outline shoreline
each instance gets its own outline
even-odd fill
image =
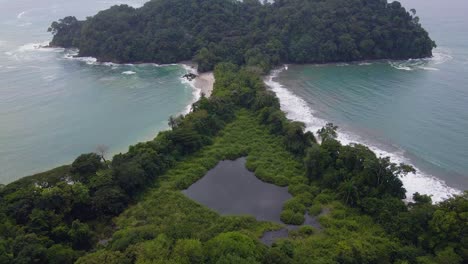
[[[462,193],[459,189],[454,188],[448,185],[443,179],[422,171],[418,168],[406,157],[381,148],[379,145],[365,140],[360,136],[347,131],[339,130],[337,139],[344,145],[355,143],[365,145],[379,157],[390,157],[392,162],[397,163],[405,163],[413,166],[416,170],[416,174],[409,174],[401,179],[407,195],[406,201],[411,201],[413,193],[418,192],[422,194],[427,194],[432,196],[434,202],[440,202],[454,195]],[[291,91],[277,80],[279,74],[287,69],[288,64],[275,69],[265,76],[263,80],[268,89],[274,92],[279,99],[282,111],[286,113],[287,118],[293,120],[305,123],[306,127],[306,131],[310,131],[314,133],[319,129],[325,125],[328,121],[316,116],[315,110],[311,108],[305,100]]]
[[[182,76],[183,82],[187,82],[195,89],[199,92],[192,103],[196,102],[200,98],[202,93],[206,97],[210,97],[212,93],[214,86],[215,79],[212,71],[201,73],[198,72],[198,68],[197,64],[191,61],[186,61],[178,63],[189,73],[193,73],[197,76],[192,80],[189,80]]]
[[[194,82],[194,86],[201,90],[201,94],[202,92],[206,97],[210,97],[212,93],[214,85],[215,80],[213,72],[208,72],[200,74],[195,78]]]

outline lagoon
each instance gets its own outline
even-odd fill
[[[240,158],[233,161],[228,160],[222,161],[202,178],[187,189],[182,192],[192,199],[214,210],[223,215],[250,215],[261,221],[269,221],[281,223],[280,216],[284,202],[293,197],[288,192],[287,187],[281,187],[268,183],[263,182],[245,167],[246,162],[246,158]]]

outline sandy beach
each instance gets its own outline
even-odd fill
[[[194,86],[202,91],[202,92],[207,98],[211,95],[215,81],[213,72],[206,72],[201,74],[200,74],[195,78],[194,82]]]
[[[194,87],[201,90],[201,91],[206,97],[210,97],[210,96],[212,92],[215,80],[213,72],[209,71],[211,72],[198,73],[197,66],[198,68],[197,64],[191,61],[185,61],[181,63],[181,64],[185,66],[187,70],[198,76],[192,81]]]

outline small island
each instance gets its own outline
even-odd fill
[[[284,63],[322,63],[385,59],[404,59],[430,57],[435,44],[421,25],[415,11],[407,12],[399,2],[388,3],[384,0],[338,0],[334,1],[302,0],[277,0],[272,3],[253,0],[240,1],[230,0],[155,0],[147,2],[142,8],[133,8],[126,5],[114,6],[80,22],[74,17],[67,17],[53,23],[49,29],[54,35],[50,45],[68,48],[72,47],[79,48],[79,56],[94,57],[103,62],[128,63],[145,62],[163,64],[192,60],[197,63],[199,72],[211,71],[218,62],[226,62],[256,68],[265,73],[274,67]]]

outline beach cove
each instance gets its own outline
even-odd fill
[[[183,114],[190,110],[192,103],[198,99],[200,92],[196,87],[207,85],[186,83],[181,77],[188,72],[181,65],[129,64],[99,63],[93,58],[74,58],[78,50],[55,48],[43,48],[49,44],[51,36],[47,29],[51,22],[72,13],[81,18],[91,15],[114,4],[122,4],[122,1],[83,2],[79,3],[46,1],[39,3],[28,1],[2,3],[0,24],[2,24],[0,45],[0,183],[5,184],[25,176],[44,171],[57,166],[71,163],[78,155],[95,151],[98,145],[106,145],[108,149],[107,157],[120,152],[126,152],[129,146],[139,142],[153,139],[158,132],[168,128],[167,121],[169,116]],[[136,7],[142,6],[145,0],[130,0],[125,3]],[[205,94],[210,93],[205,88]]]

